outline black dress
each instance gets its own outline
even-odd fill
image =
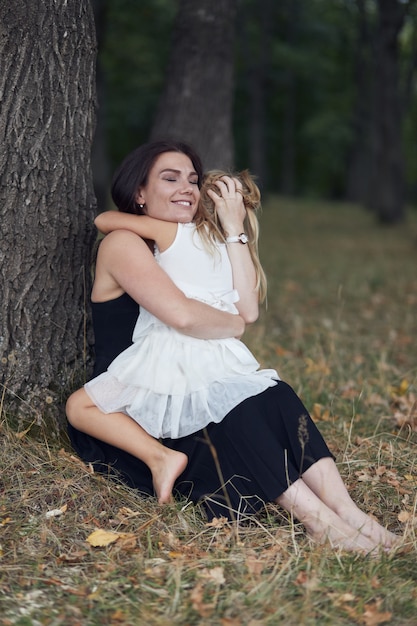
[[[299,398],[288,384],[280,380],[277,385],[244,401],[227,414],[222,422],[209,424],[206,428],[186,437],[178,439],[163,439],[165,445],[185,453],[189,460],[186,469],[176,482],[175,492],[203,505],[209,518],[222,516],[234,519],[260,510],[266,502],[274,501],[315,462],[321,458],[333,456]],[[96,365],[93,375],[98,375],[130,342],[139,306],[125,293],[115,300],[92,305],[95,335]],[[136,457],[82,433],[69,426],[69,433],[73,447],[83,460],[92,464],[97,471],[118,474],[123,481],[147,495],[153,495],[151,475],[147,466]]]

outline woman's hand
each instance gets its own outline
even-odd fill
[[[215,183],[219,190],[219,192],[209,189],[206,191],[215,204],[215,208],[221,224],[227,236],[231,236],[238,235],[244,231],[243,224],[246,215],[246,211],[243,200],[242,191],[242,184],[237,178],[233,178],[228,176],[224,176]]]

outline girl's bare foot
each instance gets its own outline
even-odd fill
[[[161,455],[150,468],[152,473],[153,483],[154,489],[159,503],[162,504],[170,502],[172,496],[172,492],[175,481],[184,470],[188,462],[188,458],[184,453],[165,447],[162,448]]]

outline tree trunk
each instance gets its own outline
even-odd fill
[[[245,86],[247,103],[248,149],[249,170],[257,177],[257,182],[262,190],[268,187],[268,168],[267,164],[268,148],[267,142],[268,126],[267,104],[268,90],[268,77],[270,68],[271,48],[271,27],[273,23],[273,0],[261,0],[256,5],[248,3],[245,13],[241,8],[239,29],[241,52],[246,70],[245,75]]]
[[[402,221],[405,216],[404,179],[404,161],[402,147],[402,129],[403,113],[401,102],[399,80],[399,37],[405,18],[405,5],[398,0],[378,0],[379,20],[377,35],[376,76],[375,131],[373,141],[373,176],[370,182],[370,194],[369,207],[375,211],[378,218],[382,223],[396,223]]]
[[[59,409],[59,394],[71,377],[71,368],[83,365],[87,352],[86,324],[90,285],[90,251],[95,236],[93,224],[95,204],[90,167],[90,154],[95,114],[94,68],[96,49],[93,14],[88,0],[69,0],[64,3],[51,0],[0,0],[0,56],[2,60],[0,79],[2,98],[0,125],[2,148],[0,155],[1,182],[0,315],[0,342],[1,378],[6,406],[18,405],[21,413],[31,420],[40,417],[47,407],[57,416]]]
[[[369,191],[370,167],[370,153],[369,148],[371,116],[371,99],[372,89],[370,60],[372,52],[372,42],[370,28],[366,8],[366,0],[356,0],[357,12],[357,35],[353,52],[354,56],[353,62],[355,97],[352,116],[353,141],[348,160],[346,191],[346,199],[353,202],[366,203]]]
[[[296,192],[296,121],[297,99],[297,83],[295,71],[290,63],[284,70],[283,91],[283,96],[284,103],[283,107],[282,128],[282,155],[281,178],[281,192],[285,195],[294,195]],[[287,25],[285,39],[287,44],[290,49],[296,49],[297,47],[299,25],[301,21],[302,12],[299,0],[291,0],[283,4]]]
[[[92,0],[98,48],[98,57],[96,67],[96,85],[98,105],[97,110],[97,120],[92,149],[92,166],[94,190],[97,201],[97,211],[100,213],[108,209],[110,198],[110,183],[112,174],[110,165],[107,142],[106,123],[106,93],[107,89],[104,70],[100,61],[100,53],[106,25],[107,15],[107,0]]]
[[[172,47],[165,88],[158,109],[158,113],[151,134],[152,139],[165,138],[169,137],[183,140],[194,146],[201,156],[206,169],[233,167],[232,108],[234,85],[234,29],[237,0],[223,0],[217,3],[210,0],[180,0],[178,13],[174,26]]]

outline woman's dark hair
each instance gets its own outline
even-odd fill
[[[189,157],[198,176],[198,186],[201,187],[203,175],[203,166],[200,158],[191,146],[179,141],[171,140],[161,140],[143,144],[128,155],[117,169],[114,175],[111,188],[111,193],[113,201],[120,211],[135,214],[141,214],[143,212],[135,200],[139,188],[147,184],[149,173],[157,158],[162,154],[168,152],[175,152],[182,153]]]

